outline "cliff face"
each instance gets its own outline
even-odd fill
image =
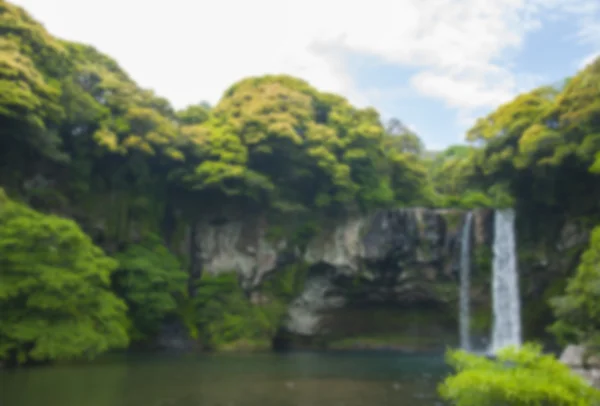
[[[411,208],[378,211],[370,215],[321,225],[321,232],[312,238],[304,248],[293,246],[283,238],[275,240],[267,238],[269,225],[263,218],[221,221],[218,225],[201,222],[188,230],[183,249],[189,249],[194,258],[191,262],[211,274],[236,271],[251,301],[259,302],[262,283],[287,264],[301,262],[308,268],[303,288],[289,305],[285,331],[300,336],[350,337],[393,332],[403,335],[417,329],[423,334],[423,326],[444,330],[444,338],[455,340],[457,291],[461,234],[465,218],[465,210]],[[471,246],[473,252],[489,246],[492,238],[492,212],[488,210],[476,210],[474,217]],[[475,282],[474,287],[475,303],[479,293],[489,297],[488,293]],[[426,320],[413,320],[418,309],[427,314]],[[474,269],[474,275],[487,271]],[[382,321],[375,326],[373,320],[378,318]]]
[[[462,234],[466,214],[465,210],[409,208],[377,211],[367,216],[348,218],[342,221],[323,222],[318,233],[302,246],[295,245],[285,238],[270,238],[271,225],[265,218],[244,216],[227,218],[220,216],[218,224],[208,219],[189,227],[180,246],[182,251],[191,256],[191,275],[197,277],[200,269],[210,274],[236,272],[248,297],[249,305],[265,304],[265,283],[281,274],[289,264],[302,264],[304,271],[301,287],[288,302],[287,315],[280,333],[293,342],[346,347],[378,346],[412,348],[440,348],[458,341],[458,291]],[[587,227],[568,221],[549,245],[518,232],[525,218],[517,216],[517,241],[524,334],[526,339],[543,339],[547,337],[546,326],[553,320],[547,298],[562,291],[565,281],[574,271],[581,251],[587,243]],[[492,326],[491,294],[490,290],[494,217],[491,209],[473,210],[470,247],[471,259],[471,293],[472,315],[471,328],[475,344],[485,345]]]

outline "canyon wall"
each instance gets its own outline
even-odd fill
[[[191,263],[212,275],[236,271],[251,303],[260,304],[263,299],[261,291],[265,282],[288,264],[303,263],[306,270],[303,287],[289,305],[283,332],[288,336],[321,338],[351,346],[412,346],[417,341],[426,346],[441,347],[456,342],[457,292],[461,232],[466,210],[410,208],[379,210],[369,215],[322,223],[319,231],[304,247],[294,246],[284,238],[269,238],[269,223],[262,217],[225,219],[216,224],[206,221],[188,228],[181,250],[190,252],[194,257]],[[474,261],[472,298],[474,305],[483,314],[489,314],[489,288],[490,246],[493,236],[492,210],[475,210],[471,245]],[[474,329],[486,332],[489,316],[482,323],[474,320]]]

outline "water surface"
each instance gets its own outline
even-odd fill
[[[308,352],[284,354],[239,354],[182,356],[166,355],[132,355],[125,358],[105,360],[91,364],[34,368],[0,372],[0,405],[5,406],[319,406],[439,406],[435,393],[437,384],[447,371],[441,355],[408,355],[391,352],[361,352],[325,353]]]

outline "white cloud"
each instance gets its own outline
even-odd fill
[[[420,93],[445,101],[449,106],[468,111],[480,108],[490,108],[511,98],[523,86],[523,80],[511,71],[509,65],[500,63],[506,51],[519,49],[527,32],[540,26],[539,16],[542,9],[576,16],[581,22],[580,37],[589,40],[595,34],[592,15],[598,8],[599,0],[372,0],[368,1],[310,0],[295,2],[288,0],[233,0],[207,1],[172,0],[166,3],[155,0],[107,0],[94,2],[78,0],[15,0],[45,24],[52,33],[68,39],[90,43],[112,56],[143,86],[150,87],[171,100],[178,107],[204,99],[214,103],[228,86],[245,76],[284,72],[302,77],[321,89],[341,93],[360,105],[376,100],[378,95],[359,91],[344,65],[342,55],[347,51],[375,56],[391,64],[416,67],[420,70],[409,82]]]
[[[484,106],[492,106],[508,99],[513,95],[514,80],[509,73],[501,71],[495,73],[482,71],[466,70],[457,74],[445,73],[439,70],[425,70],[411,78],[411,83],[422,93],[443,100],[450,106],[459,108],[472,109]],[[485,76],[496,76],[496,82]]]
[[[179,107],[205,99],[213,103],[217,101],[225,89],[243,77],[268,73],[289,73],[306,79],[321,89],[346,94],[358,102],[366,102],[355,90],[334,49],[319,47],[317,39],[321,27],[326,27],[326,18],[311,20],[308,12],[288,2],[273,0],[257,0],[250,2],[241,0],[199,1],[173,0],[167,3],[151,0],[106,0],[97,2],[76,0],[18,0],[14,3],[24,6],[36,18],[43,22],[52,33],[61,37],[91,44],[113,57],[143,86],[153,88]],[[308,9],[313,13],[317,2]]]
[[[586,45],[590,46],[594,50],[580,60],[576,62],[575,69],[583,69],[596,58],[600,57],[600,2],[596,1],[574,0],[572,5],[570,11],[578,16],[578,29],[573,38]]]
[[[596,51],[588,55],[581,60],[577,65],[577,69],[582,69],[584,68],[593,61],[599,57],[600,57],[600,51]]]

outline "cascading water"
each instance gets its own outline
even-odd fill
[[[493,264],[492,298],[493,302],[493,328],[490,352],[495,355],[498,350],[510,345],[521,346],[521,322],[519,289],[514,226],[515,212],[511,209],[495,210],[494,228],[495,232],[493,249],[494,253]]]
[[[460,281],[459,304],[459,323],[460,343],[462,350],[471,351],[470,328],[470,253],[470,248],[472,216],[472,212],[467,212],[462,230],[461,241],[460,264]]]

